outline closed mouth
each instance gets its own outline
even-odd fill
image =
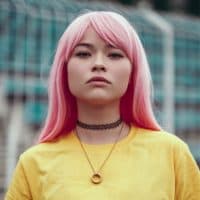
[[[90,79],[86,82],[88,83],[93,82],[104,82],[110,84],[112,83],[103,77],[94,77]]]

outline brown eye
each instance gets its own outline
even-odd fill
[[[79,52],[75,53],[75,56],[81,58],[86,58],[90,56],[91,54],[88,52],[80,51],[82,52]]]
[[[119,59],[124,57],[122,54],[118,53],[110,53],[108,56],[112,59]]]

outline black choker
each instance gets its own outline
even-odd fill
[[[88,124],[78,121],[77,120],[77,125],[82,128],[86,129],[97,130],[102,130],[115,128],[119,126],[122,122],[122,119],[120,119],[116,121],[108,124]]]

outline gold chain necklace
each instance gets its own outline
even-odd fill
[[[102,182],[102,177],[100,173],[100,172],[108,160],[112,153],[121,135],[123,127],[123,123],[120,128],[119,133],[112,146],[111,149],[105,159],[102,163],[98,170],[95,170],[94,166],[93,165],[85,148],[82,142],[81,141],[80,137],[77,130],[76,128],[76,134],[81,147],[88,162],[93,172],[93,175],[91,177],[91,182],[95,184],[98,184]]]

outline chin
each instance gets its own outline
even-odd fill
[[[112,99],[110,98],[94,97],[92,98],[88,98],[84,100],[87,104],[94,106],[102,106],[112,104],[120,101],[120,98],[115,98],[117,99],[113,98]]]
[[[78,94],[76,97],[78,101],[85,103],[92,106],[101,106],[115,104],[115,103],[120,101],[122,95],[118,93],[104,92],[96,92],[88,93],[90,92],[86,92],[83,94],[78,96]]]

